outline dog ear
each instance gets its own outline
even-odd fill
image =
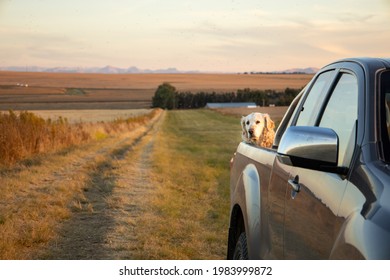
[[[242,139],[247,142],[248,141],[247,136],[247,131],[245,125],[246,118],[247,117],[243,116],[241,118],[242,135]]]
[[[245,124],[246,116],[242,116],[241,119],[241,125],[244,130],[245,128]]]
[[[264,114],[264,116],[266,124],[265,126],[266,126],[268,130],[273,130],[275,126],[274,122],[272,120],[269,115],[270,114]]]

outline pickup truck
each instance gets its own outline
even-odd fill
[[[240,143],[231,161],[230,180],[230,197],[231,201],[227,259],[390,259],[390,59],[370,58],[352,58],[337,61],[322,68],[292,102],[276,131],[272,148],[264,148],[243,142]]]

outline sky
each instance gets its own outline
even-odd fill
[[[163,69],[173,67],[183,71],[224,72],[267,71],[279,71],[293,68],[320,67],[340,58],[360,56],[379,57],[390,57],[390,0],[203,0],[20,0],[0,0],[0,66],[83,67],[103,67],[107,65],[124,68],[135,66],[141,69]]]

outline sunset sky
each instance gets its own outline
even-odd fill
[[[192,70],[226,72],[259,71],[270,71],[301,67],[320,67],[339,58],[358,56],[371,56],[390,57],[390,0],[296,0],[119,0],[112,1],[88,0],[0,0],[0,66],[39,66],[50,67],[69,66],[86,67],[95,66],[102,67],[108,65],[125,68],[133,66],[143,69],[159,69],[173,67],[185,71]]]

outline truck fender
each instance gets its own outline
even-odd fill
[[[388,231],[375,223],[369,219],[364,219],[362,215],[358,212],[355,212],[347,219],[340,233],[330,256],[331,259],[389,259],[390,255],[390,237]]]
[[[362,253],[363,248],[359,248],[362,243],[362,235],[361,237],[362,230],[362,226],[363,222],[357,213],[353,213],[349,218],[347,218],[339,233],[330,255],[330,259],[335,259],[333,260],[342,259],[365,259]]]
[[[248,164],[243,171],[243,181],[245,193],[245,201],[247,217],[246,226],[246,231],[248,247],[248,253],[249,259],[255,259],[259,258],[258,254],[260,245],[260,213],[260,177],[254,164]]]

